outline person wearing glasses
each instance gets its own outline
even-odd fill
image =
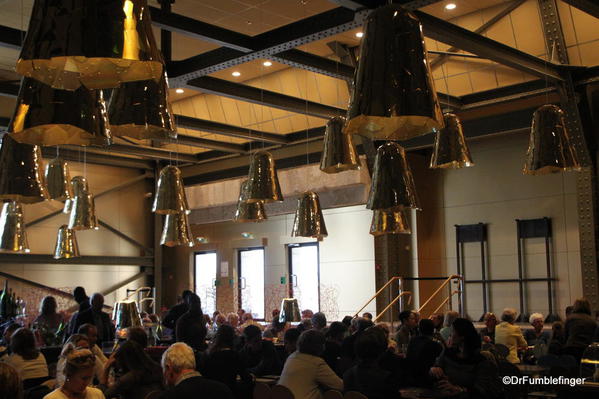
[[[46,399],[106,399],[101,390],[89,386],[93,379],[94,375],[95,361],[95,357],[89,349],[75,349],[67,357],[64,369],[65,379],[63,384],[58,388],[43,398]]]

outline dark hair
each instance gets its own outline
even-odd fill
[[[255,325],[250,325],[246,327],[245,327],[243,331],[243,334],[246,339],[246,341],[252,341],[261,338],[261,331],[259,327]]]
[[[452,324],[454,332],[463,338],[464,353],[469,357],[473,356],[480,352],[481,346],[481,339],[472,322],[464,318],[457,318]]]
[[[184,290],[181,295],[181,297],[185,302],[186,300],[186,298],[190,295],[195,294],[190,290]]]
[[[364,312],[362,316],[364,318],[371,320],[373,319],[373,317],[372,313],[368,312]]]
[[[78,328],[77,332],[80,334],[88,335],[90,330],[92,329],[96,329],[97,331],[97,327],[93,324],[89,323],[85,323]]]
[[[140,327],[129,327],[127,330],[127,340],[135,342],[142,348],[146,348],[148,345],[148,337],[146,332],[144,328]]]
[[[80,304],[80,303],[88,300],[89,299],[86,293],[84,288],[80,286],[77,286],[73,291],[73,296],[75,301]]]
[[[18,373],[12,366],[3,362],[0,362],[0,399],[21,399],[23,394],[22,389],[22,383]]]
[[[43,315],[51,315],[56,313],[57,307],[58,306],[56,300],[53,296],[45,296],[42,300],[40,304],[40,314]]]
[[[351,326],[351,322],[353,318],[352,316],[345,316],[342,320],[341,322],[349,328]]]
[[[225,348],[234,349],[234,342],[236,334],[234,328],[230,326],[225,324],[218,327],[217,331],[208,349],[208,353],[211,354]]]
[[[131,371],[141,372],[140,374],[145,381],[160,381],[161,377],[161,367],[149,357],[149,356],[139,344],[133,341],[126,341],[115,351],[115,359],[122,372],[125,373]]]
[[[297,327],[300,331],[301,332],[309,330],[313,327],[311,319],[302,319],[298,325],[297,326]]]
[[[38,358],[39,352],[36,346],[34,334],[30,329],[22,327],[18,329],[12,334],[10,343],[10,347],[12,352],[21,356],[26,360],[32,360]]]
[[[573,312],[574,307],[571,305],[570,305],[565,308],[565,312],[566,316],[567,316]]]
[[[421,335],[429,336],[433,335],[434,331],[434,324],[432,320],[428,319],[421,319],[419,323],[419,330]]]
[[[573,313],[581,313],[591,315],[591,306],[589,301],[585,298],[579,298],[577,299],[576,299],[573,305]]]
[[[379,328],[370,328],[357,336],[354,346],[354,350],[357,357],[362,360],[375,359],[386,351],[388,344],[386,336],[383,330]]]
[[[357,322],[357,331],[363,331],[375,325],[374,324],[371,320],[370,320],[362,318],[359,318]]]
[[[298,340],[301,334],[301,332],[296,328],[290,328],[285,332],[284,337],[284,343],[297,343]]]
[[[325,314],[321,312],[316,312],[318,313],[313,314],[312,319],[311,317],[312,324],[314,328],[321,329],[325,328],[327,324],[327,320]]]
[[[336,322],[331,323],[325,335],[327,339],[339,340],[340,341],[343,339],[348,329],[346,325],[341,322],[336,321]]]
[[[308,354],[316,356],[320,356],[324,350],[325,342],[325,337],[323,333],[317,330],[308,330],[303,332],[302,332],[298,340],[298,351],[301,353]]]
[[[405,310],[399,313],[399,321],[402,323],[404,323],[404,321],[408,320],[412,313],[413,312],[409,310]]]
[[[555,321],[552,325],[552,334],[551,338],[553,339],[562,338],[565,336],[564,325],[564,323],[560,321]]]

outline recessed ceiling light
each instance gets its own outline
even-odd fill
[[[269,67],[272,66],[272,62],[270,61],[264,61],[263,64],[265,67]]]
[[[176,91],[177,94],[181,94],[184,93],[184,89],[180,88],[177,88]]]
[[[234,71],[233,73],[232,71],[232,76],[237,77],[238,77],[242,74],[238,71]]]
[[[456,8],[457,7],[455,3],[449,3],[445,5],[445,9],[448,10],[452,10]]]
[[[363,32],[357,32],[355,35],[356,37],[361,38],[363,37]]]

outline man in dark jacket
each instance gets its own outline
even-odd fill
[[[214,399],[234,399],[232,392],[225,384],[204,378],[196,370],[195,356],[193,351],[186,343],[179,342],[169,347],[164,353],[162,357],[162,366],[166,384],[168,389],[159,396],[159,399],[194,399],[199,398]]]
[[[87,324],[91,324],[96,327],[98,336],[97,343],[101,347],[102,342],[114,340],[115,334],[115,329],[110,317],[108,314],[102,311],[104,303],[104,298],[102,294],[98,293],[94,293],[90,299],[90,308],[79,312],[73,316],[72,322],[72,331],[77,332],[80,326]]]
[[[442,351],[443,347],[441,343],[433,338],[434,330],[434,322],[428,319],[424,319],[419,322],[419,327],[420,335],[411,338],[408,344],[406,358],[411,370],[412,378],[413,382],[418,386],[425,386],[432,385],[432,381],[429,377],[429,370],[434,365],[435,361]]]
[[[181,297],[181,301],[170,309],[164,317],[162,322],[163,326],[168,328],[174,331],[175,330],[178,319],[189,310],[189,306],[187,302],[187,297],[193,293],[189,290],[183,290]]]

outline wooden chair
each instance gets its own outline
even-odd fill
[[[272,393],[271,389],[266,383],[258,382],[257,382],[254,387],[253,394],[253,399],[271,399],[272,397]]]
[[[272,399],[295,399],[293,393],[286,387],[282,385],[275,385],[272,389]]]
[[[356,391],[348,391],[350,392],[346,392],[344,396],[344,399],[368,399],[366,396]]]
[[[343,399],[343,394],[340,392],[336,390],[329,390],[325,392],[323,396],[323,399]]]

